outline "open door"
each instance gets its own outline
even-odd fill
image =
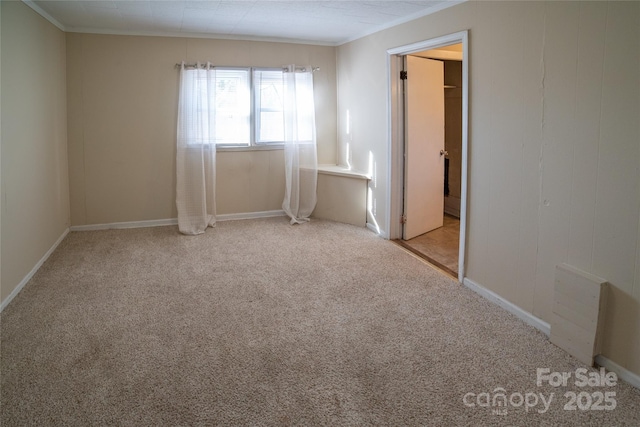
[[[407,55],[405,59],[406,79],[404,83],[405,91],[405,166],[403,239],[408,240],[442,226],[444,213],[444,71],[443,62]]]

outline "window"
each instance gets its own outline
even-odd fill
[[[255,102],[255,139],[257,144],[282,143],[285,139],[284,125],[285,121],[284,110],[284,101],[285,83],[283,70],[262,70],[258,69],[253,71]],[[287,100],[295,106],[295,116],[291,118],[294,124],[296,135],[300,142],[311,143],[314,136],[314,128],[309,126],[314,120],[314,110],[313,81],[309,73],[293,73],[295,81],[295,100]]]
[[[220,147],[241,147],[274,145],[283,144],[285,138],[284,131],[284,72],[282,68],[242,68],[216,67],[215,87],[212,94],[215,101],[215,123],[214,130],[215,134],[210,140]],[[312,131],[304,132],[303,138],[311,140]],[[205,109],[197,108],[198,113],[202,115],[203,120],[207,120],[204,113]],[[197,70],[184,70],[188,73],[193,73],[195,78]],[[306,114],[306,111],[298,111],[298,114]],[[308,95],[313,97],[312,88]]]
[[[284,114],[283,110],[284,100],[284,90],[283,70],[253,70],[254,92],[255,120],[255,139],[257,144],[282,143],[284,140]]]
[[[217,145],[242,146],[250,146],[250,98],[249,69],[216,69],[215,92],[215,140]]]

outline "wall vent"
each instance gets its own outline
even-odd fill
[[[603,279],[566,264],[556,265],[553,311],[551,325],[551,342],[563,349],[587,365],[593,366],[595,356],[600,354],[603,334],[603,326],[606,303],[606,291],[608,283]]]

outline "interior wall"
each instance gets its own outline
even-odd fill
[[[1,243],[2,259],[0,296],[3,302],[69,227],[69,207],[67,153],[65,61],[65,34],[21,2],[3,2],[1,4],[1,123],[1,176],[2,186]]]
[[[161,37],[121,36],[67,33],[69,159],[72,225],[96,224],[173,218],[177,217],[175,202],[175,140],[177,120],[178,80],[177,62],[210,61],[217,65],[278,67],[291,63],[321,67],[314,75],[318,153],[319,162],[333,164],[336,160],[336,102],[335,47],[265,42]],[[219,151],[217,163],[217,213],[222,214],[280,210],[284,194],[284,156],[281,150]]]
[[[555,265],[564,262],[609,280],[612,289],[608,305],[603,356],[640,375],[640,144],[640,63],[640,2],[550,2],[467,2],[338,47],[338,152],[342,162],[349,142],[354,167],[366,170],[372,156],[377,180],[370,190],[374,208],[368,218],[386,230],[389,168],[387,50],[463,30],[469,30],[469,185],[466,277],[546,321],[551,321]],[[349,111],[351,136],[347,135],[346,112]]]

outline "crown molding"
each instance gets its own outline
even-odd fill
[[[32,9],[59,29],[64,32],[67,31],[64,25],[59,22],[47,12],[45,11],[39,6],[30,0],[22,0],[22,2]]]
[[[282,43],[301,44],[321,46],[336,46],[336,43],[310,40],[269,37],[242,35],[238,35],[211,33],[198,33],[162,31],[157,32],[151,31],[133,31],[117,30],[95,29],[80,27],[67,27],[65,31],[71,33],[100,34],[108,35],[129,36],[163,37],[182,38],[196,38],[226,40],[249,41]]]
[[[446,0],[432,7],[425,10],[390,22],[366,31],[355,36],[336,42],[332,42],[301,39],[296,39],[273,37],[265,37],[245,35],[239,35],[208,33],[193,33],[174,31],[160,31],[156,32],[150,31],[130,31],[99,29],[95,29],[83,27],[67,27],[57,20],[31,0],[20,0],[59,29],[65,32],[112,35],[133,36],[169,37],[192,38],[217,39],[245,41],[256,41],[282,43],[302,44],[324,46],[339,46],[362,38],[367,36],[420,18],[469,1],[470,0]]]

